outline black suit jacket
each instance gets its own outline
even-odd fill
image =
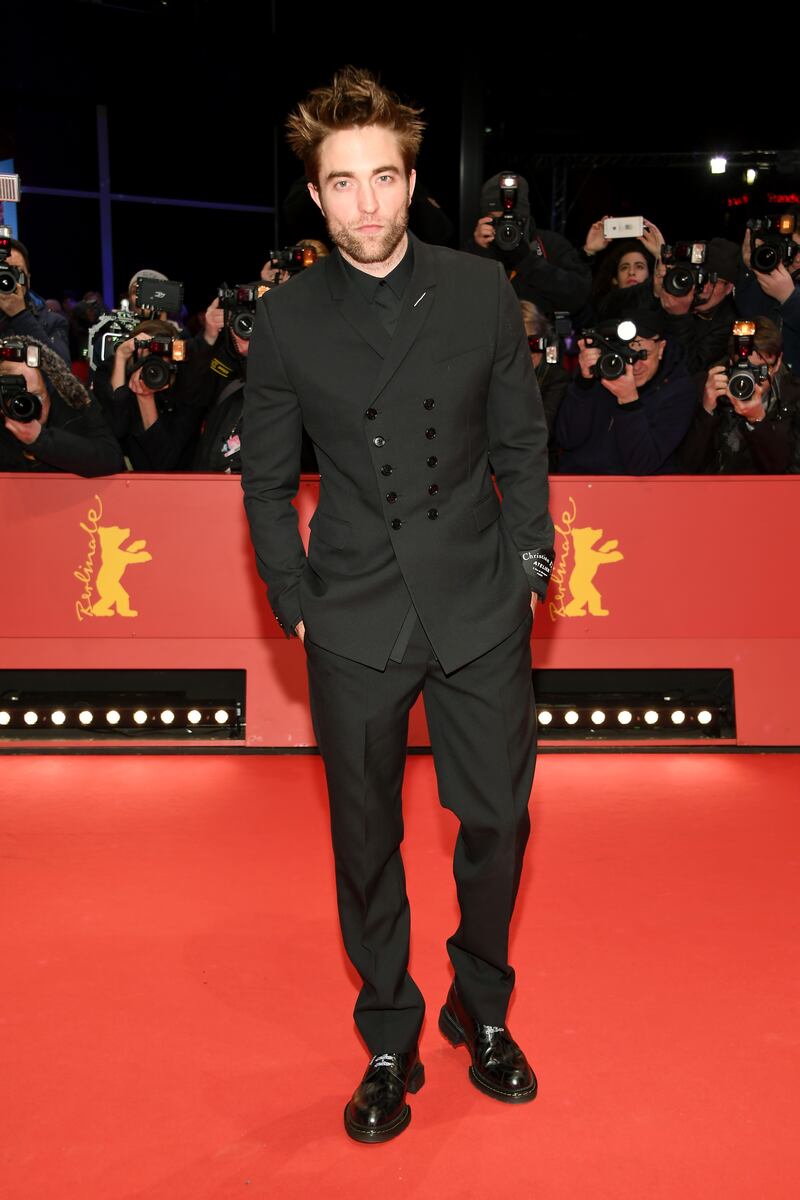
[[[547,430],[517,301],[500,265],[414,239],[414,267],[395,334],[391,339],[370,307],[347,282],[338,252],[267,294],[259,305],[250,349],[242,433],[242,484],[258,564],[276,618],[288,634],[302,617],[310,640],[343,656],[382,670],[412,600],[443,669],[449,673],[495,646],[522,623],[533,587],[543,595],[553,531],[547,508]],[[306,557],[292,501],[298,489],[302,425],[314,442],[320,473],[320,493]],[[502,514],[490,473],[490,457],[503,498]]]

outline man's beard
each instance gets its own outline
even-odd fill
[[[388,259],[400,243],[407,230],[408,222],[408,208],[404,207],[395,219],[384,225],[377,237],[368,237],[343,224],[335,225],[326,217],[326,223],[332,241],[347,255],[356,262],[364,264],[380,263]],[[369,223],[364,218],[359,223]]]

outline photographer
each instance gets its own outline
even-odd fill
[[[644,231],[641,236],[609,239],[604,234],[605,221],[612,219],[605,217],[590,226],[582,251],[583,258],[589,263],[593,278],[589,308],[579,316],[585,324],[616,315],[630,306],[629,289],[648,284],[652,287],[652,276],[664,237],[652,222],[644,221]],[[641,287],[641,293],[646,293],[647,287]]]
[[[201,435],[192,459],[192,470],[202,472],[241,473],[241,421],[243,405],[243,393],[250,342],[249,337],[239,336],[232,327],[233,310],[222,307],[217,296],[206,311],[202,337],[205,344],[198,354],[207,360],[207,366],[194,393],[193,402],[206,415]]]
[[[635,309],[623,315],[623,319],[600,324],[594,336],[586,334],[579,339],[579,373],[568,388],[556,421],[556,441],[563,451],[558,472],[570,474],[618,474],[643,475],[676,472],[675,452],[689,426],[696,401],[695,386],[681,359],[680,351],[671,339],[665,338],[666,320],[661,312]],[[618,373],[616,378],[603,377],[604,370]]]
[[[780,261],[771,271],[758,271],[751,260],[754,251],[764,240],[748,228],[742,244],[742,257],[746,269],[741,276],[736,288],[736,307],[742,317],[758,318],[765,315],[782,328],[784,351],[784,366],[794,373],[800,374],[800,281],[800,252],[796,252],[791,262]],[[791,242],[800,246],[800,232],[795,227],[790,234]]]
[[[158,472],[186,469],[191,458],[191,445],[199,429],[201,418],[201,411],[188,401],[193,391],[193,376],[190,357],[186,362],[164,356],[166,381],[157,388],[151,387],[141,373],[150,354],[149,343],[154,339],[160,344],[169,346],[173,357],[177,349],[184,350],[187,344],[176,337],[176,330],[169,321],[149,320],[140,323],[133,332],[133,336],[117,346],[114,357],[109,390],[103,397],[103,409],[134,471]]]
[[[796,423],[800,405],[800,383],[792,377],[783,363],[781,334],[775,323],[765,317],[752,322],[734,322],[727,361],[711,367],[705,380],[701,403],[697,406],[692,424],[679,452],[682,470],[694,474],[783,474],[789,469],[796,440]],[[765,370],[767,378],[758,378]],[[752,373],[751,367],[762,369]]]
[[[3,277],[0,287],[0,339],[12,336],[33,338],[53,350],[69,365],[70,354],[67,319],[61,314],[49,311],[44,301],[30,290],[30,275],[29,254],[24,244],[11,237],[0,234],[0,273]]]
[[[653,278],[653,293],[667,319],[666,332],[683,347],[688,371],[693,374],[705,370],[724,356],[732,322],[737,317],[731,293],[740,271],[740,253],[737,244],[721,238],[713,238],[707,243],[702,272],[709,276],[701,285],[692,287],[683,295],[673,294],[665,283],[668,267],[660,257]]]
[[[3,417],[0,429],[0,471],[64,471],[88,477],[111,474],[124,470],[121,450],[98,405],[69,371],[56,353],[33,338],[15,336],[0,342],[4,352],[16,355],[17,361],[0,360],[0,390]],[[28,365],[28,359],[38,357],[39,366]],[[8,413],[17,413],[28,419],[15,419]]]
[[[481,193],[480,210],[484,215],[478,221],[466,249],[473,253],[496,259],[502,263],[518,297],[532,302],[547,316],[559,311],[576,312],[587,302],[591,286],[591,274],[588,266],[567,239],[554,232],[537,230],[531,213],[527,180],[512,173],[501,173],[486,181]],[[513,181],[513,186],[501,187],[503,180]]]

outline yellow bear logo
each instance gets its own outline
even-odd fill
[[[136,540],[123,548],[123,543],[130,537],[130,530],[116,526],[106,527],[99,526],[97,531],[99,536],[102,560],[97,576],[96,585],[99,598],[92,606],[92,615],[112,617],[116,608],[116,615],[135,618],[139,613],[131,608],[129,595],[122,585],[121,578],[129,565],[151,561],[152,555],[145,550],[146,540]]]
[[[568,585],[572,598],[563,613],[568,617],[586,616],[586,608],[591,616],[609,616],[608,610],[603,608],[601,595],[593,581],[600,566],[622,560],[624,556],[617,548],[619,542],[615,539],[608,540],[595,549],[594,544],[603,535],[603,529],[583,528],[571,528],[574,553],[574,565],[568,580]]]

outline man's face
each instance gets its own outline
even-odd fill
[[[367,126],[337,131],[325,138],[320,149],[319,189],[309,183],[309,191],[325,217],[331,238],[349,260],[357,264],[379,264],[389,259],[404,237],[408,221],[408,209],[415,182],[415,171],[406,176],[396,133],[380,126]]]
[[[641,388],[654,377],[658,370],[664,353],[666,342],[661,338],[650,338],[639,336],[630,343],[631,348],[635,350],[643,350],[647,351],[647,357],[636,361],[633,365],[633,374],[637,389]]]
[[[715,308],[733,289],[733,283],[719,278],[714,284],[707,282],[699,292],[699,302],[694,305],[694,312],[708,312]]]

